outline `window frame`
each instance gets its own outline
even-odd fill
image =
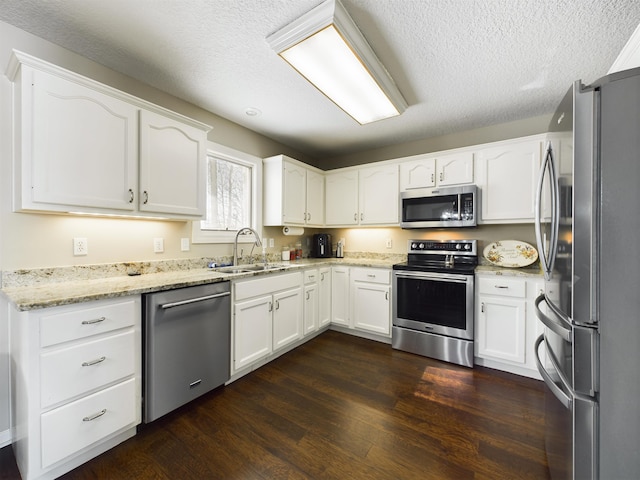
[[[246,225],[261,234],[263,226],[262,221],[262,177],[263,165],[262,158],[236,150],[232,148],[212,142],[208,142],[207,147],[207,157],[213,157],[249,166],[251,167],[251,186],[252,190],[251,209],[251,225]],[[197,244],[211,244],[234,243],[237,230],[220,231],[202,230],[200,227],[200,220],[192,221],[192,243]],[[254,243],[256,240],[254,234],[247,234],[239,236],[238,243]]]

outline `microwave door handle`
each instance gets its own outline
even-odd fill
[[[546,342],[543,333],[536,339],[534,350],[534,357],[537,368],[544,382],[554,395],[563,405],[567,409],[572,410],[573,406],[573,398],[565,393],[553,380],[542,364],[539,355],[539,347],[542,342]],[[546,351],[554,367],[559,374],[561,382],[568,388],[564,378],[560,374],[561,370],[558,369],[555,357],[550,349],[546,348]]]

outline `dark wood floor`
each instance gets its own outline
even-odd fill
[[[548,475],[544,445],[544,388],[541,382],[480,367],[469,369],[394,350],[388,345],[329,331],[256,371],[140,429],[138,435],[62,477],[68,479],[449,479],[547,479]],[[18,475],[9,446],[0,451],[0,478],[14,478]]]

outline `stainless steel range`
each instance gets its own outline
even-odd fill
[[[393,290],[392,311],[393,315],[392,344],[393,348],[473,368],[474,308],[474,272],[478,262],[476,240],[454,240],[444,241],[422,240],[409,240],[407,263],[393,265]]]

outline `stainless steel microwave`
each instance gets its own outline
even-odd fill
[[[401,227],[406,229],[415,228],[427,228],[472,227],[477,225],[478,198],[476,185],[466,185],[465,186],[429,189],[418,189],[401,192],[400,201],[400,209]]]

